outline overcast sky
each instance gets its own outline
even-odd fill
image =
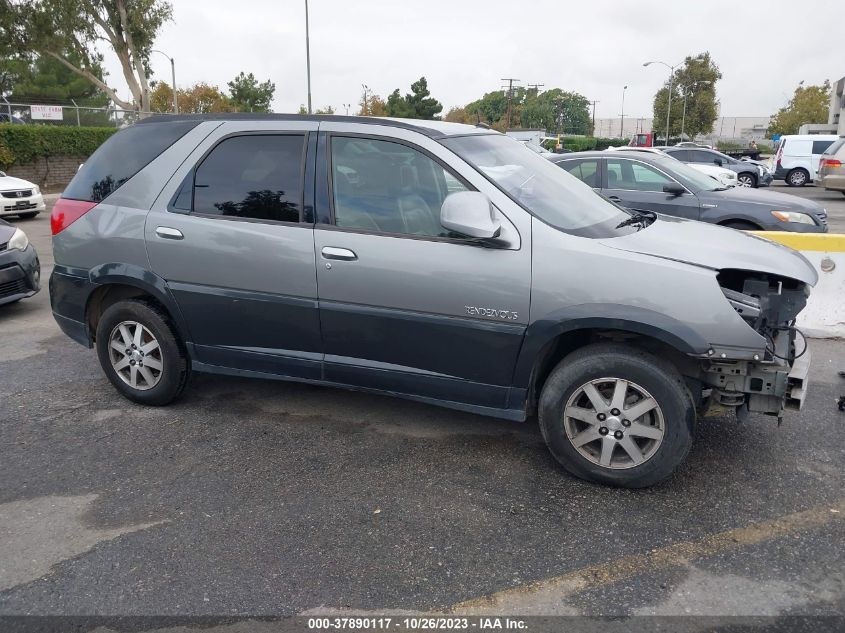
[[[845,76],[845,0],[735,0],[591,0],[587,2],[540,0],[513,1],[423,0],[309,0],[313,108],[332,105],[342,114],[344,102],[357,107],[363,82],[384,98],[396,87],[407,93],[411,82],[425,74],[432,93],[445,107],[462,105],[500,87],[504,76],[581,93],[597,103],[597,117],[619,116],[622,90],[627,83],[625,116],[651,116],[651,98],[669,74],[664,66],[642,67],[643,62],[656,59],[675,65],[687,55],[709,50],[724,75],[716,88],[724,116],[758,116],[771,114],[784,105],[799,81],[816,83]],[[274,111],[293,112],[306,101],[304,0],[173,0],[174,20],[161,31],[155,46],[176,58],[177,85],[184,86],[203,80],[222,87],[241,70],[276,83]],[[169,61],[155,54],[152,65],[157,77],[170,81]],[[113,61],[108,64],[111,84],[118,85],[121,75]]]

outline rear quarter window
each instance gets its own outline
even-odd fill
[[[95,151],[79,170],[63,193],[64,198],[94,202],[101,202],[197,125],[200,121],[175,121],[171,122],[149,123],[138,124],[117,132]]]

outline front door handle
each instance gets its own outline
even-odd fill
[[[170,227],[160,226],[155,229],[156,235],[161,238],[166,239],[178,240],[182,240],[184,237],[183,233],[177,229],[172,228]]]
[[[324,259],[348,261],[352,261],[357,260],[357,256],[354,251],[349,249],[329,246],[326,246],[322,248],[321,254]]]
[[[621,198],[617,196],[608,196],[608,199],[613,201],[617,202],[621,201]]]

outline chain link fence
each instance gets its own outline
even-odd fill
[[[113,106],[97,107],[77,105],[74,101],[70,103],[50,103],[45,101],[40,103],[21,103],[11,102],[0,96],[0,123],[31,124],[42,124],[66,126],[74,126],[109,127],[122,128],[134,123],[142,116],[138,111],[121,109]]]

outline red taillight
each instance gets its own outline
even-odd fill
[[[843,165],[841,161],[837,159],[823,159],[821,163],[821,167],[825,167],[838,168]]]
[[[59,198],[56,202],[51,213],[51,227],[52,235],[56,235],[97,205],[93,202]]]

